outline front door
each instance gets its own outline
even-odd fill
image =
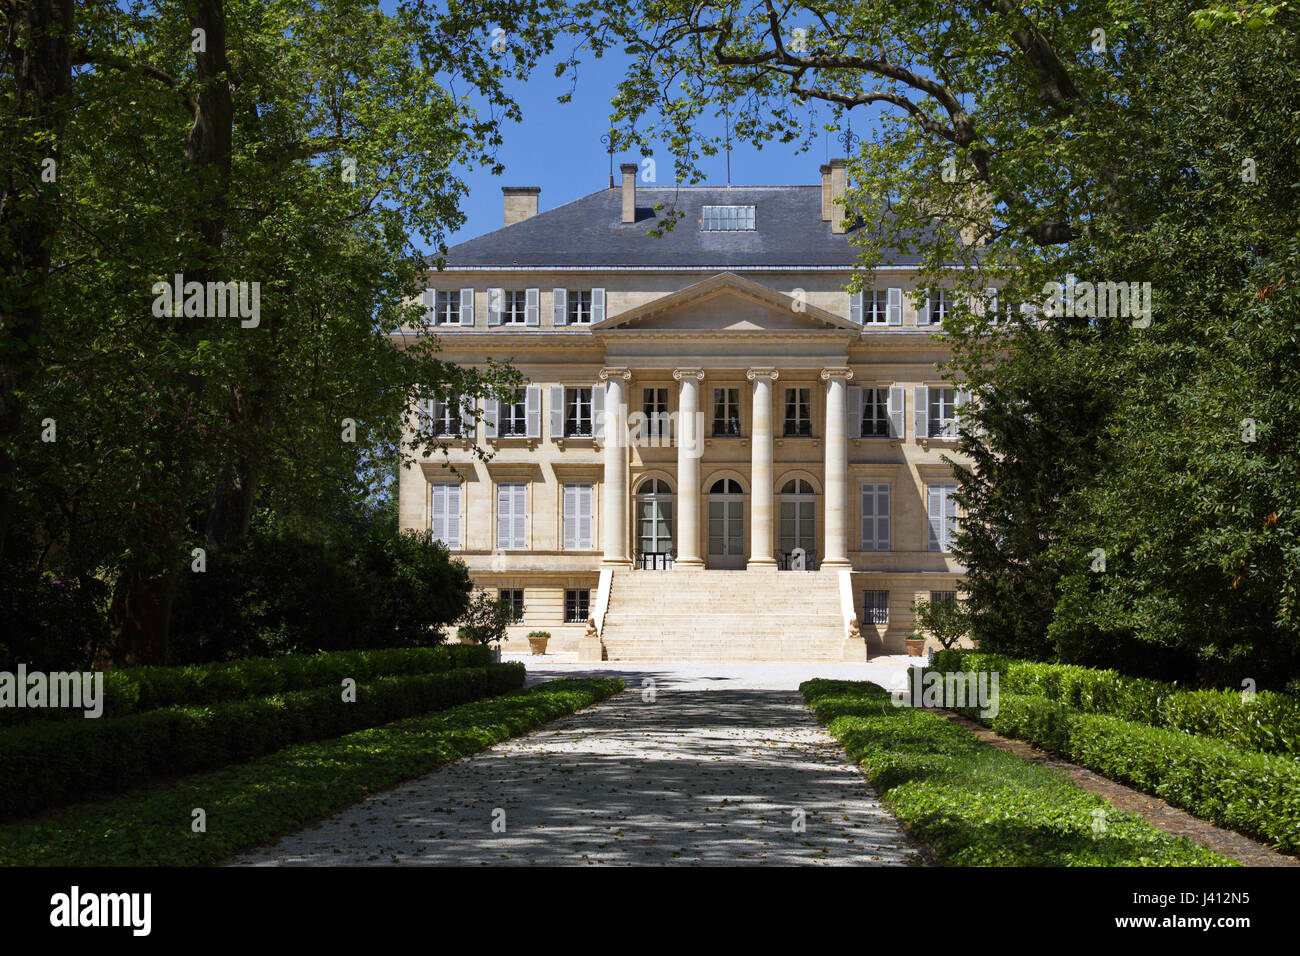
[[[779,507],[779,550],[788,558],[797,549],[803,549],[806,555],[806,567],[813,568],[817,556],[816,533],[816,505],[812,487],[805,481],[797,479],[786,483],[782,490]]]
[[[708,506],[708,548],[705,567],[712,569],[742,569],[746,566],[745,547],[745,506],[744,495],[738,483],[730,479],[722,479],[715,483],[710,490]]]

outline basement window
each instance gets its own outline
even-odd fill
[[[755,229],[755,205],[706,205],[702,207],[701,227],[702,231],[751,231]]]

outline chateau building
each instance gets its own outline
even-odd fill
[[[843,161],[823,165],[820,185],[765,187],[649,187],[636,183],[637,166],[623,165],[621,184],[540,213],[538,187],[504,188],[504,227],[449,249],[444,270],[430,273],[424,327],[397,335],[397,344],[436,333],[446,360],[469,365],[508,359],[527,383],[511,394],[473,405],[451,394],[422,401],[417,421],[447,441],[448,449],[402,471],[400,482],[401,525],[429,532],[466,563],[476,584],[512,601],[518,613],[505,649],[525,649],[529,631],[549,631],[550,651],[585,659],[719,658],[793,660],[853,660],[903,651],[914,599],[952,600],[962,570],[949,551],[958,516],[950,465],[964,393],[938,371],[948,352],[940,332],[952,298],[942,290],[918,291],[915,258],[897,255],[880,266],[865,292],[846,292],[857,256],[838,202],[846,187]],[[670,215],[680,217],[662,236],[649,233]]]

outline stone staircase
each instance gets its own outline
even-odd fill
[[[617,570],[613,574],[609,607],[601,634],[607,660],[841,661],[845,651],[844,630],[836,572],[724,571],[696,570],[649,571]]]

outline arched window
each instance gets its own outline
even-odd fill
[[[648,495],[652,494],[663,495],[672,495],[673,492],[667,482],[657,478],[648,478],[641,483],[637,490],[637,495]]]
[[[673,494],[667,482],[657,478],[649,478],[641,482],[637,489],[637,517],[636,522],[638,555],[671,554],[674,548],[673,537]]]
[[[796,478],[787,482],[781,489],[781,494],[814,494],[814,490],[811,484],[804,479]]]
[[[743,494],[743,490],[739,483],[733,479],[720,479],[710,487],[710,494]]]
[[[795,478],[788,481],[782,486],[779,505],[779,548],[783,556],[787,556],[797,549],[803,549],[810,560],[817,556],[816,533],[816,501],[812,484],[802,478]]]

